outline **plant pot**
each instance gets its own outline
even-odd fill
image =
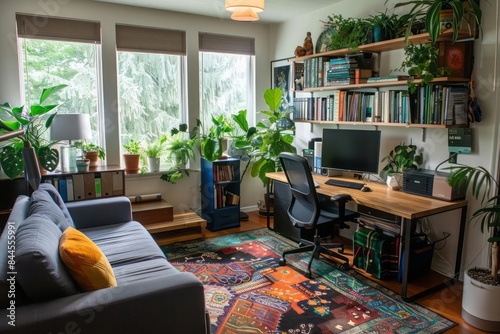
[[[462,317],[466,322],[475,327],[485,331],[497,332],[500,327],[500,313],[498,309],[498,302],[500,299],[500,286],[486,285],[470,277],[468,270],[465,271],[464,280],[462,306]]]
[[[140,154],[126,154],[128,153],[124,154],[123,155],[125,166],[125,173],[130,174],[135,174],[139,173],[140,169]]]
[[[159,172],[160,168],[160,158],[154,158],[148,157],[149,168],[149,172]]]
[[[84,160],[78,159],[80,160],[76,160],[76,164],[77,170],[78,172],[82,172],[89,171],[90,161],[89,159],[82,159]]]
[[[98,152],[96,151],[89,151],[85,154],[85,158],[89,160],[90,161],[89,164],[90,167],[97,167],[98,165],[98,159],[99,161]]]
[[[398,173],[399,174],[395,174],[392,176],[387,176],[387,180],[386,182],[389,188],[390,188],[393,190],[399,190],[402,186],[402,174]]]

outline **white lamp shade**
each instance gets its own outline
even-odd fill
[[[265,1],[263,0],[225,0],[225,7],[227,11],[231,11],[231,12],[235,11],[239,9],[253,9],[255,16],[257,15],[255,13],[263,12],[264,10],[264,5]]]
[[[50,127],[52,140],[75,140],[88,139],[92,137],[92,134],[90,126],[90,119],[88,114],[57,114],[54,119]]]
[[[232,12],[231,19],[238,21],[254,21],[259,20],[259,18],[257,14],[253,9],[249,8],[244,8],[246,9],[238,9]]]

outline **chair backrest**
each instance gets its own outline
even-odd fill
[[[320,205],[308,161],[300,155],[285,152],[278,155],[292,193],[292,200],[288,210],[288,216],[294,225],[300,227],[313,227],[316,223],[320,214]]]

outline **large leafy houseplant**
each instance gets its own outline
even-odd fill
[[[256,127],[247,127],[247,124],[241,120],[235,122],[244,130],[246,126],[247,135],[237,141],[236,147],[240,148],[247,149],[254,162],[251,168],[251,175],[254,177],[259,177],[265,186],[267,182],[266,173],[278,171],[282,170],[279,160],[279,153],[286,152],[296,153],[296,148],[292,143],[294,138],[293,131],[295,127],[294,122],[288,117],[293,111],[293,107],[285,109],[282,106],[282,90],[278,88],[268,89],[264,92],[264,98],[269,110],[259,112],[268,118],[257,123]]]
[[[451,174],[448,181],[450,185],[460,187],[465,184],[465,188],[471,189],[472,194],[475,198],[480,200],[481,208],[475,211],[470,219],[480,223],[481,233],[489,233],[490,236],[488,240],[492,247],[492,252],[491,267],[489,271],[490,277],[481,282],[488,284],[500,284],[498,276],[500,256],[500,195],[491,193],[499,190],[500,184],[484,167],[457,166],[449,167]]]
[[[359,45],[367,44],[367,38],[370,32],[370,24],[368,20],[356,18],[345,18],[339,14],[333,14],[328,16],[328,21],[324,21],[325,26],[333,31],[330,50],[336,50],[346,48],[353,50],[357,50]]]
[[[0,128],[7,131],[23,129],[24,131],[22,138],[12,139],[11,144],[2,147],[0,155],[0,163],[6,175],[11,179],[17,177],[24,171],[24,161],[21,151],[24,146],[29,145],[33,147],[41,166],[46,170],[51,171],[55,170],[59,162],[59,155],[57,150],[51,147],[58,141],[51,141],[44,138],[44,134],[51,125],[56,113],[50,113],[60,104],[46,104],[48,99],[54,94],[68,85],[59,85],[43,89],[40,97],[38,103],[29,106],[11,107],[9,103],[0,104],[0,109],[8,115],[10,119],[0,119]]]
[[[394,8],[403,7],[410,7],[410,11],[408,17],[408,23],[407,27],[406,38],[410,35],[413,23],[419,21],[424,21],[426,30],[429,34],[433,44],[437,42],[440,33],[446,26],[442,27],[440,16],[442,10],[451,10],[453,14],[451,21],[452,37],[453,42],[457,41],[459,31],[463,21],[470,27],[472,23],[468,21],[468,17],[476,22],[479,31],[481,31],[481,22],[482,12],[476,0],[414,0],[395,4]]]

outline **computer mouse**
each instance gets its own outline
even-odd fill
[[[367,186],[363,186],[363,189],[362,187],[361,192],[370,192],[371,190],[372,189]]]

